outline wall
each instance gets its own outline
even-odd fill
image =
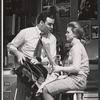
[[[86,49],[89,57],[91,59],[95,59],[98,55],[98,39],[93,39],[95,40],[91,40],[91,43],[86,45]]]
[[[65,44],[66,41],[65,36],[66,28],[67,22],[68,24],[71,20],[72,21],[79,19],[77,18],[78,12],[77,8],[78,10],[78,0],[71,0],[71,17],[69,18],[62,18],[60,19],[61,31],[61,35]]]
[[[98,47],[99,43],[98,45],[99,41],[98,40],[100,39],[91,39],[91,42],[90,43],[86,45],[86,49],[89,57],[91,59],[95,58],[94,59],[98,56],[98,50],[99,48]],[[98,20],[94,21],[91,21],[91,26],[94,25],[98,25]]]
[[[65,36],[66,28],[67,23],[69,23],[71,21],[77,21],[78,19],[77,15],[78,17],[78,0],[71,0],[71,17],[69,18],[61,18],[60,21],[61,29],[61,33],[60,33],[63,39],[64,46],[66,42]],[[89,58],[96,58],[94,57],[98,56],[98,39],[91,39],[91,42],[90,43],[86,45],[86,49],[88,53]],[[41,13],[41,6],[40,2],[39,4],[40,0],[38,0],[38,2],[37,15],[40,11]],[[91,26],[94,25],[98,25],[98,20],[91,20]]]
[[[79,19],[77,18],[78,12],[78,0],[71,0],[71,18],[64,18],[60,19],[61,31],[61,35],[63,38],[64,43],[66,43],[65,35],[66,29],[66,24],[70,22],[71,21],[75,21]],[[96,58],[94,57],[98,56],[98,39],[91,39],[91,42],[90,43],[86,45],[86,49],[88,53],[89,58],[91,59],[92,58]],[[98,25],[98,20],[91,20],[91,26],[94,25]]]

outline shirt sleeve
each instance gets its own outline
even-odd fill
[[[76,46],[75,48],[74,46],[71,52],[72,56],[72,65],[69,67],[73,67],[73,68],[77,73],[80,69],[81,63],[81,48]]]
[[[24,31],[20,31],[13,40],[9,43],[7,45],[8,51],[9,49],[9,52],[12,47],[17,49],[19,47],[24,43],[25,37],[25,32]]]

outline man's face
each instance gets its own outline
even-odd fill
[[[53,31],[53,29],[54,19],[47,17],[45,23],[43,23],[43,28],[42,28],[45,34],[52,33]]]

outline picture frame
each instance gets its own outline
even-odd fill
[[[86,43],[87,44],[91,42],[91,21],[89,20],[80,20],[82,21],[78,21],[84,29],[85,33],[84,35],[84,39]]]
[[[48,9],[49,8],[51,8],[49,7],[55,4],[55,0],[41,0],[41,12],[42,12]]]
[[[69,4],[70,5],[66,4],[68,5],[58,5],[60,18],[66,18],[64,17],[69,18],[71,17],[71,5]]]
[[[92,0],[94,1],[90,0],[78,0],[78,20],[98,20],[98,0]]]
[[[99,36],[97,35],[99,35],[98,30],[99,26],[98,28],[98,25],[92,25],[91,28],[91,38],[94,39],[98,39]]]

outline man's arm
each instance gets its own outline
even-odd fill
[[[25,58],[24,54],[20,52],[17,48],[23,43],[24,43],[24,38],[23,33],[25,35],[23,31],[20,31],[17,35],[11,42],[7,44],[7,48],[8,52],[9,52],[17,57],[18,61],[19,62],[23,64],[23,60],[25,60]]]

